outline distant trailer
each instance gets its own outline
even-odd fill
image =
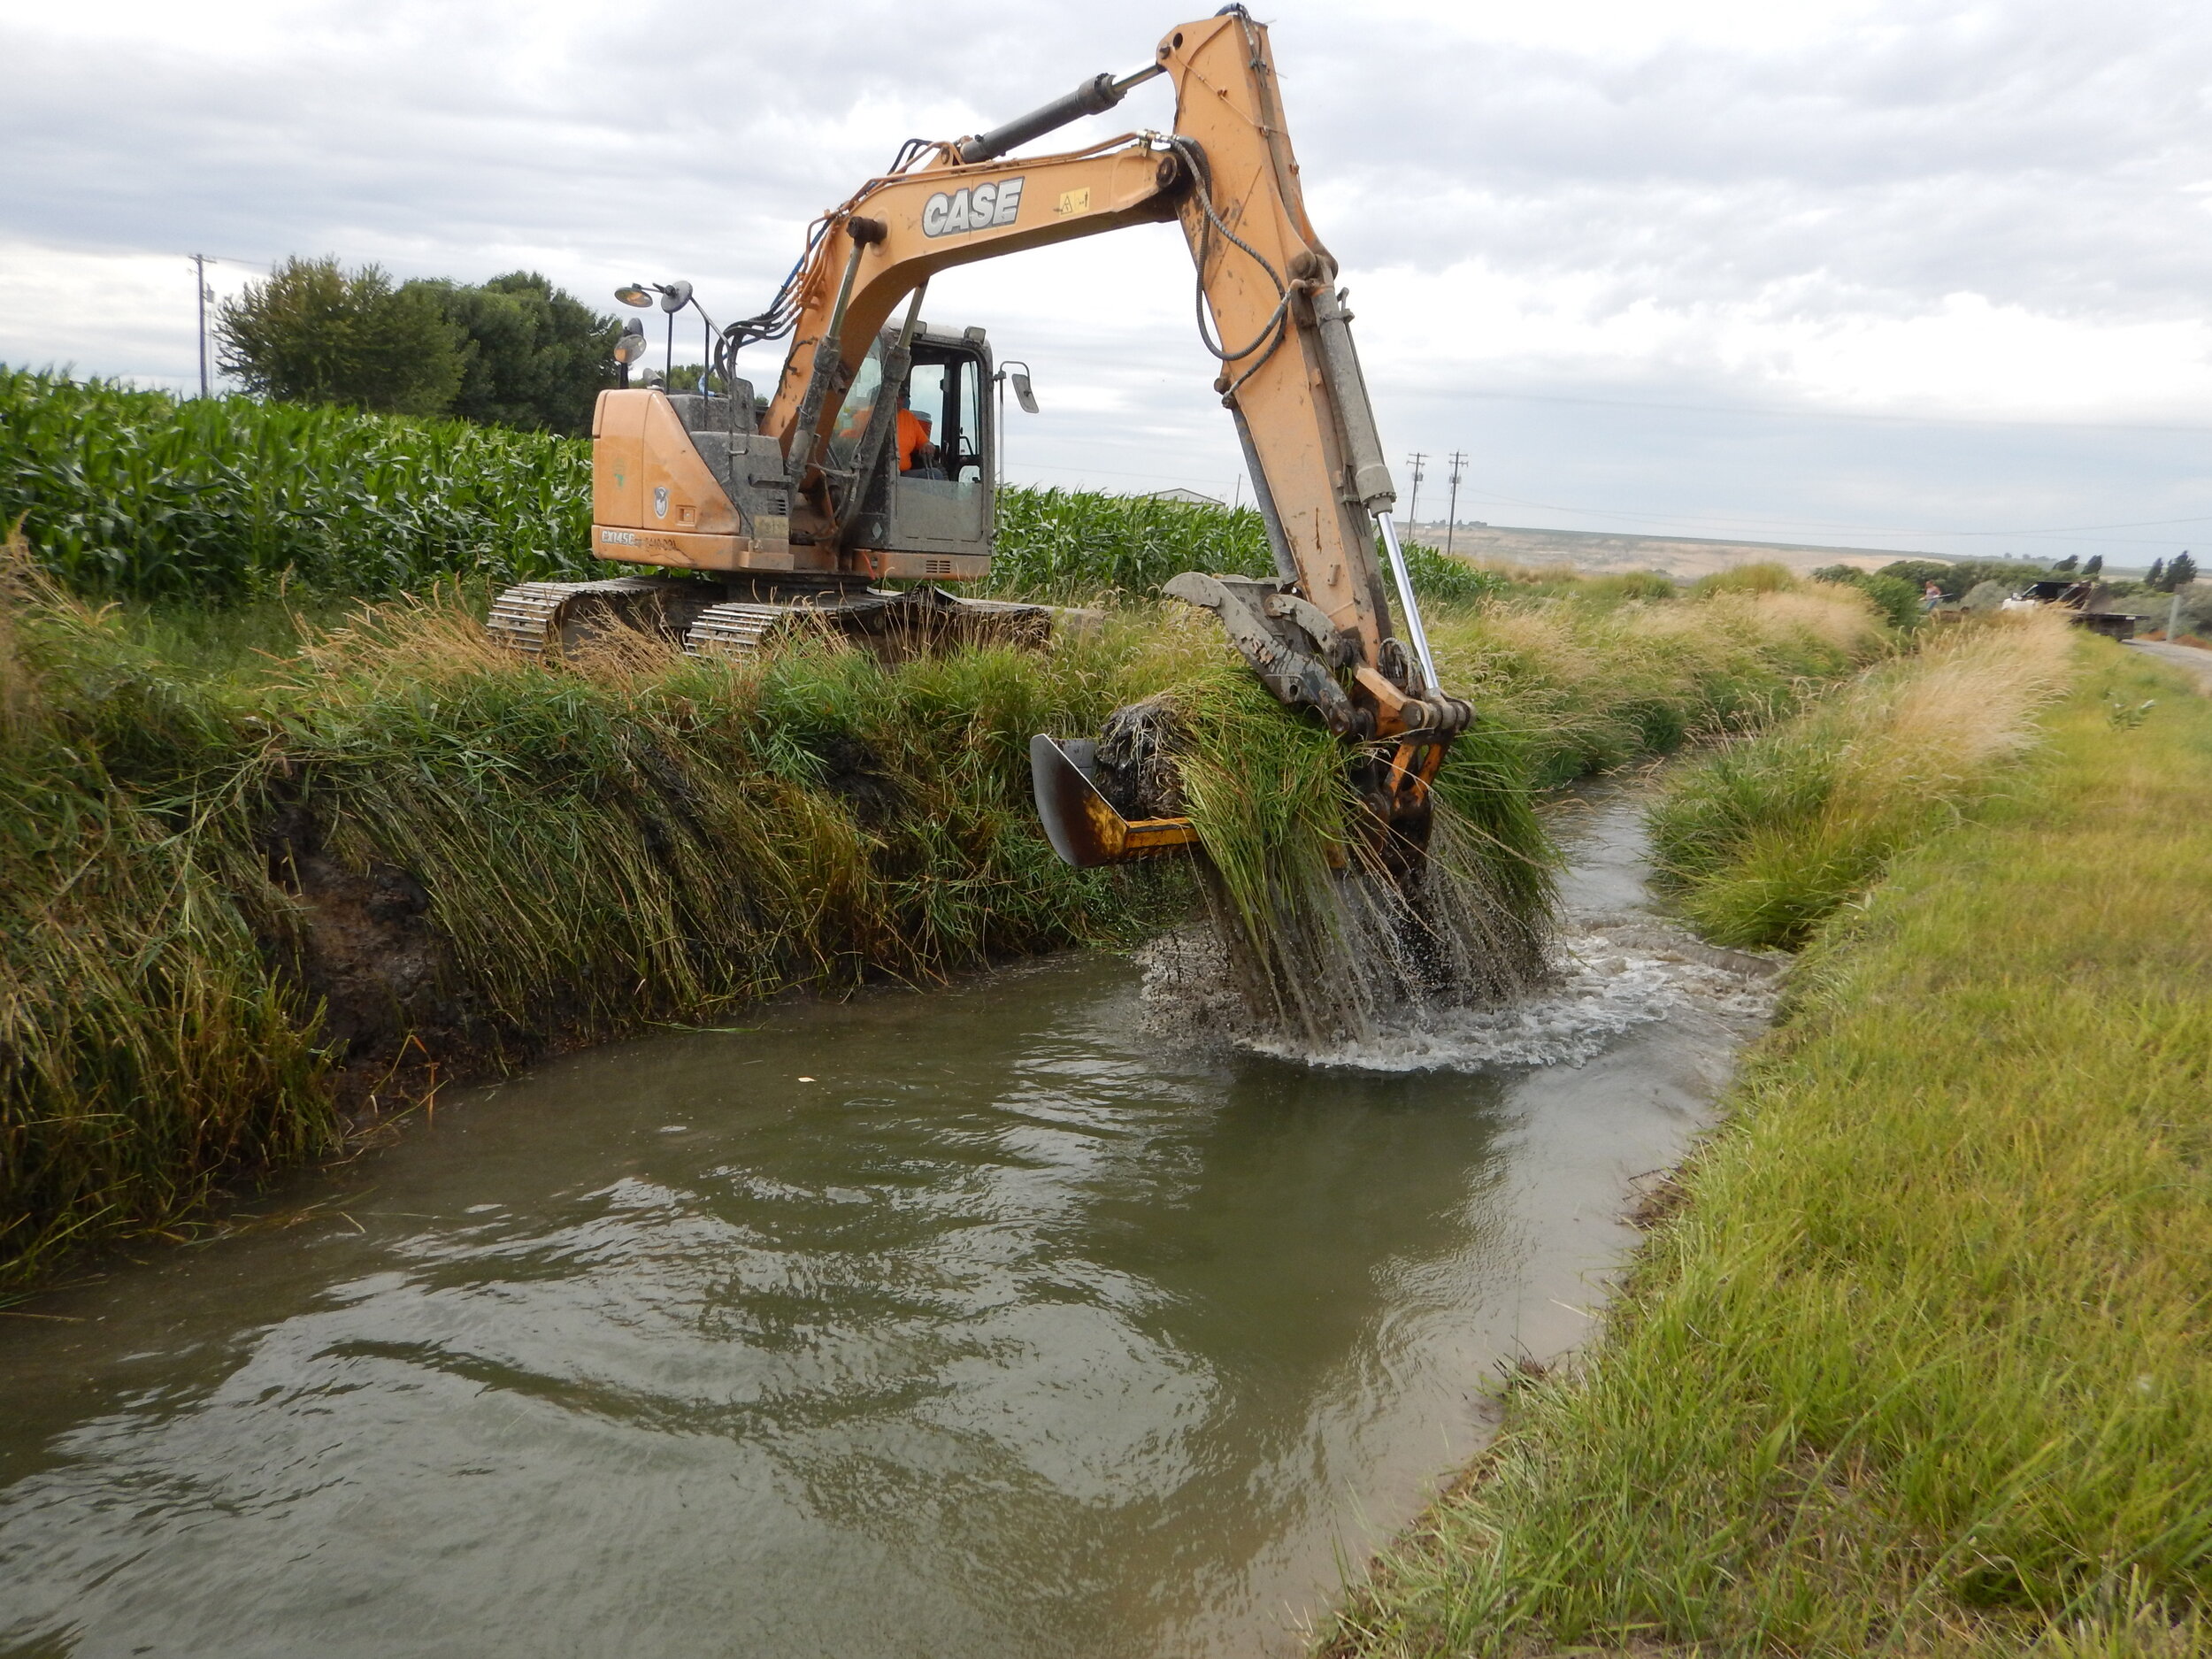
[[[2102,584],[2079,580],[2047,580],[2027,585],[2005,602],[2005,609],[2025,609],[2050,604],[2070,611],[2069,621],[2105,637],[2124,641],[2133,637],[2138,621],[2132,614],[2096,608],[2106,602],[2107,595]]]
[[[2131,640],[2136,630],[2138,618],[2127,613],[2106,611],[2090,612],[2085,611],[2074,613],[2069,619],[2075,625],[2085,627],[2103,636],[2120,641]]]

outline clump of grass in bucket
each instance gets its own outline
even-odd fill
[[[1384,1022],[1417,1004],[1497,998],[1540,980],[1551,910],[1554,856],[1532,810],[1522,744],[1504,728],[1479,725],[1457,742],[1437,786],[1428,856],[1417,877],[1402,885],[1387,869],[1348,776],[1346,747],[1311,719],[1282,707],[1239,664],[1225,659],[1199,683],[1179,688],[1179,767],[1184,803],[1206,853],[1201,880],[1234,979],[1254,1016],[1278,1035],[1316,1048],[1372,1038]]]

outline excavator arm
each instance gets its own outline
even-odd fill
[[[904,168],[871,180],[823,222],[800,279],[795,338],[762,427],[781,442],[793,496],[792,541],[834,543],[864,468],[839,472],[827,440],[864,358],[902,302],[912,296],[901,341],[910,338],[921,289],[938,270],[1148,222],[1179,221],[1195,262],[1199,330],[1218,367],[1213,387],[1233,419],[1277,566],[1273,582],[1187,572],[1166,592],[1214,611],[1254,669],[1284,703],[1310,709],[1340,736],[1370,749],[1360,786],[1384,832],[1425,841],[1427,781],[1471,710],[1440,690],[1390,513],[1394,500],[1331,256],[1308,219],[1264,27],[1235,6],[1168,33],[1149,67],[1123,80],[1105,74],[994,134],[910,150]],[[1039,804],[1056,849],[1074,864],[1118,863],[1190,842],[1189,826],[1175,818],[1126,818],[1095,785],[1089,746],[1040,737],[1033,748]],[[1133,85],[1164,73],[1177,90],[1175,130],[1129,134],[1071,153],[1011,158],[1003,152],[1067,121],[1111,107]],[[1412,649],[1396,636],[1377,541],[1381,541]]]

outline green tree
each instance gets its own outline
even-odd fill
[[[1935,580],[1942,587],[1942,578],[1934,576],[1909,580],[1890,573],[1901,564],[1925,565],[1931,561],[1898,562],[1876,573],[1841,565],[1818,568],[1810,573],[1815,580],[1851,587],[1865,594],[1893,626],[1906,632],[1918,626],[1924,616],[1921,604],[1925,580]]]
[[[1921,591],[1927,581],[1933,580],[1948,599],[1959,597],[1963,587],[1959,568],[1947,562],[1923,559],[1902,559],[1881,567],[1877,574],[1899,580],[1909,584],[1916,593]]]
[[[2165,565],[2162,557],[2154,561],[2146,579],[2146,586],[2153,591],[2164,591],[2166,588],[2165,572]]]
[[[474,287],[444,280],[411,282],[407,288],[427,297],[465,340],[462,375],[449,412],[480,422],[580,436],[588,434],[596,393],[619,380],[611,353],[620,326],[611,317],[598,315],[537,273],[514,272]]]
[[[2077,556],[2068,555],[2053,564],[2050,567],[2053,574],[2071,574],[2078,569],[2078,562]]]
[[[412,286],[398,288],[378,265],[346,272],[334,257],[311,260],[293,257],[219,309],[216,327],[220,366],[255,395],[278,401],[343,404],[374,412],[428,416],[445,411],[461,381],[465,342],[433,299]]]
[[[2190,553],[2185,550],[2168,565],[2164,578],[2164,591],[2176,591],[2193,583],[2197,574],[2197,569]]]
[[[1957,598],[1982,581],[1997,581],[2011,591],[2049,576],[2050,571],[2041,563],[2006,559],[1967,559],[1947,564],[1929,560],[1900,560],[1882,567],[1878,573],[1908,580],[1916,588],[1933,579],[1947,598]]]
[[[2104,561],[2101,555],[2092,555],[2082,566],[2082,574],[2086,577],[2095,577],[2101,574],[2103,569]]]

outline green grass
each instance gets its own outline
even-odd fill
[[[2212,945],[2201,896],[2212,888],[2212,707],[2154,665],[2084,641],[2080,682],[2047,726],[2032,780],[1901,854],[1863,909],[1821,930],[1793,979],[1785,1021],[1754,1056],[1592,1349],[1578,1364],[1516,1391],[1505,1434],[1351,1600],[1332,1651],[1379,1655],[1555,1652],[2183,1654],[2205,1650],[2212,1573],[2212,1348],[2205,1317],[2212,1233]]]
[[[1315,1048],[1373,1036],[1379,1021],[1425,1002],[1494,997],[1523,989],[1543,974],[1554,856],[1534,810],[1525,743],[1495,717],[1479,718],[1454,745],[1436,781],[1428,854],[1409,903],[1348,773],[1345,748],[1317,722],[1288,715],[1240,662],[1220,653],[1208,675],[1177,689],[1182,802],[1206,852],[1201,879],[1235,980],[1269,1034]]]

